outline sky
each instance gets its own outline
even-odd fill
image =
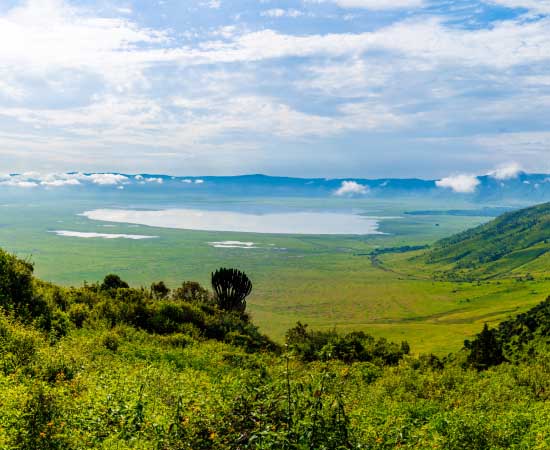
[[[0,0],[0,173],[81,171],[194,175],[228,175],[248,173],[312,177],[394,177],[453,178],[514,167],[533,172],[550,172],[550,0]]]

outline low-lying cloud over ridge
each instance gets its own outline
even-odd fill
[[[343,181],[340,188],[335,191],[333,195],[340,196],[349,196],[364,195],[369,192],[369,187],[358,183],[354,181]]]
[[[437,181],[436,182],[436,186],[443,188],[447,188],[457,193],[473,193],[480,184],[480,180],[474,175],[460,174],[461,175],[450,176]]]

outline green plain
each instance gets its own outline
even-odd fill
[[[391,201],[375,201],[296,199],[233,199],[233,206],[238,208],[240,202],[315,208],[357,208],[367,215],[400,217],[381,221],[382,235],[354,236],[298,236],[188,231],[94,222],[77,215],[88,208],[122,205],[122,199],[111,199],[100,203],[95,199],[42,200],[38,202],[6,201],[0,208],[0,246],[34,262],[37,277],[65,285],[77,285],[102,279],[107,273],[114,272],[132,284],[148,286],[152,281],[163,280],[173,287],[185,280],[197,280],[207,286],[210,272],[221,266],[237,267],[248,273],[255,285],[248,307],[254,320],[266,334],[281,342],[286,331],[298,321],[320,329],[361,330],[396,341],[408,340],[414,353],[446,354],[460,349],[464,340],[479,332],[484,322],[495,323],[529,308],[542,301],[550,290],[550,281],[546,279],[543,258],[537,260],[537,267],[516,268],[506,277],[480,282],[455,282],[434,281],[430,275],[438,268],[415,262],[414,253],[390,254],[380,256],[374,265],[369,255],[374,249],[426,244],[488,221],[487,217],[435,216],[407,216],[403,212],[418,209],[448,209],[449,205],[421,200]],[[157,239],[135,241],[73,238],[56,236],[55,230],[156,235]],[[260,249],[225,249],[212,247],[209,242],[226,240],[254,241]],[[534,281],[518,281],[517,276],[536,268]],[[458,204],[452,206],[468,208],[473,206]]]

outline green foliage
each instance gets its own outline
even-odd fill
[[[477,335],[473,341],[465,341],[465,347],[469,351],[468,362],[478,369],[482,369],[500,364],[508,359],[512,361],[519,361],[536,357],[540,354],[546,354],[550,349],[550,296],[546,300],[528,311],[500,323],[496,329],[489,329],[486,324],[481,333]]]
[[[465,341],[465,346],[469,351],[467,362],[478,370],[482,370],[492,366],[498,365],[504,362],[505,360],[502,349],[502,344],[497,338],[497,332],[493,329],[489,329],[486,323],[482,331],[473,342]]]
[[[0,316],[0,354],[1,368],[4,374],[8,374],[13,373],[27,366],[33,362],[42,340],[40,334],[36,331],[21,324],[19,324],[5,317]]]
[[[197,282],[187,281],[183,282],[181,286],[173,291],[172,296],[173,299],[187,302],[192,303],[201,303],[208,304],[212,303],[212,297],[211,293]]]
[[[105,276],[105,277],[100,287],[102,291],[103,290],[107,291],[120,289],[129,288],[129,284],[124,281],[116,274],[109,274]]]
[[[244,313],[246,308],[246,297],[252,292],[252,283],[245,273],[235,269],[221,268],[211,274],[211,282],[217,304],[220,309],[228,311],[234,311]]]
[[[490,330],[487,326],[462,352],[441,359],[433,355],[414,356],[407,342],[396,344],[359,332],[343,333],[310,330],[300,323],[287,333],[288,352],[284,354],[240,311],[221,309],[202,298],[206,290],[192,289],[186,284],[185,295],[160,295],[152,289],[135,289],[122,286],[106,289],[96,284],[64,289],[31,279],[29,299],[39,301],[36,315],[0,315],[0,448],[13,449],[204,449],[394,449],[518,449],[550,447],[550,346],[550,300]],[[498,347],[507,361],[495,366]]]
[[[49,391],[47,387],[39,383],[32,387],[29,398],[23,408],[22,414],[18,425],[18,429],[13,448],[20,449],[64,450],[72,448],[63,433],[61,422],[63,417],[59,403],[54,393]]]
[[[403,342],[400,347],[396,344],[387,342],[385,338],[376,339],[362,332],[354,332],[343,335],[339,334],[335,331],[307,331],[307,326],[298,322],[297,326],[287,331],[286,342],[290,350],[304,361],[326,360],[337,359],[348,363],[360,361],[366,361],[381,365],[396,365],[410,350],[408,343]]]
[[[151,294],[154,298],[159,299],[165,299],[170,294],[170,290],[163,281],[158,281],[160,282],[155,282],[151,284]]]
[[[14,311],[21,316],[29,315],[34,316],[32,302],[33,298],[32,279],[33,268],[32,264],[0,250],[0,307],[5,310]]]

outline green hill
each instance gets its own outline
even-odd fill
[[[439,241],[422,258],[429,264],[440,266],[439,275],[451,279],[483,279],[511,275],[525,275],[530,272],[539,272],[544,270],[547,266],[545,262],[550,250],[550,202],[532,207],[507,213],[485,224]]]

